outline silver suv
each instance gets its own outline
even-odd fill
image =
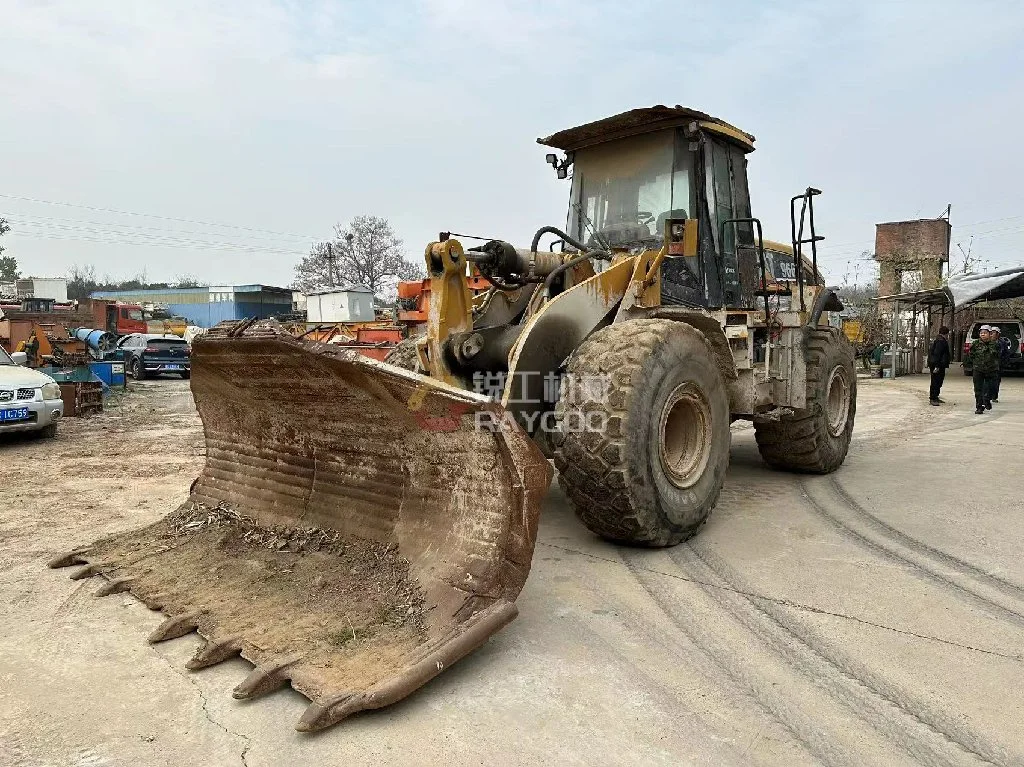
[[[11,432],[40,431],[43,436],[50,437],[55,436],[58,422],[62,416],[64,407],[59,385],[47,375],[25,367],[25,353],[16,353],[13,357],[0,347],[0,434]]]

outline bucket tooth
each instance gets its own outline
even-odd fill
[[[356,696],[350,695],[339,696],[326,703],[312,702],[306,709],[295,726],[296,730],[300,732],[313,732],[323,729],[345,717],[343,712],[338,710],[344,706],[345,702]]]
[[[185,664],[189,670],[198,670],[224,661],[239,654],[242,649],[241,637],[235,636],[216,641],[209,641],[195,653],[191,659]]]
[[[282,660],[257,666],[239,685],[235,687],[232,694],[235,699],[248,699],[269,693],[285,685],[290,679],[289,668],[302,658],[298,655],[293,655]]]
[[[87,560],[83,559],[84,549],[77,549],[63,553],[55,557],[48,561],[47,567],[54,569],[67,567],[78,564],[85,564]]]
[[[399,672],[358,693],[346,692],[312,703],[305,711],[296,726],[299,732],[311,732],[326,728],[358,712],[390,705],[404,698],[478,646],[499,629],[515,618],[519,610],[514,603],[501,600],[476,613],[463,624],[461,631],[452,632],[447,639],[424,654],[410,654]]]
[[[197,629],[200,612],[191,612],[169,617],[163,621],[148,637],[149,643],[154,643],[183,636]]]
[[[298,732],[315,732],[331,726],[357,712],[376,707],[370,703],[372,696],[367,692],[360,693],[349,693],[335,696],[325,702],[313,702],[306,708],[295,727]]]
[[[102,586],[95,592],[95,596],[100,597],[121,593],[130,589],[131,584],[136,578],[127,577],[112,579]]]
[[[100,572],[101,566],[95,563],[89,563],[78,569],[69,576],[71,580],[78,580],[94,576]]]

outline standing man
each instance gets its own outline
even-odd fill
[[[948,340],[950,329],[946,326],[940,326],[937,337],[933,340],[927,360],[931,376],[929,398],[931,406],[938,406],[944,402],[939,397],[946,371],[950,363],[950,350]]]
[[[997,347],[999,360],[999,368],[996,373],[993,392],[992,391],[991,402],[998,402],[998,398],[1001,381],[1001,372],[1010,355],[1010,340],[1001,336],[1001,330],[998,325],[990,326],[992,338]]]
[[[965,365],[969,362],[973,370],[973,380],[976,403],[976,414],[982,414],[987,410],[991,410],[991,398],[993,383],[999,369],[999,363],[998,350],[991,337],[991,329],[989,325],[984,325],[980,328],[979,339],[972,343],[965,360]]]

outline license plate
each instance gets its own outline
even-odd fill
[[[171,370],[180,370],[182,366],[174,364],[170,364],[165,366],[166,369]]]
[[[0,409],[0,422],[24,420],[29,418],[29,409],[24,407],[20,408]]]

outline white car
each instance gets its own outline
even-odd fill
[[[0,347],[0,434],[11,432],[39,431],[43,436],[50,437],[55,436],[58,422],[62,416],[64,407],[59,385],[50,377],[37,371],[24,367],[26,357],[24,353],[9,354]]]

